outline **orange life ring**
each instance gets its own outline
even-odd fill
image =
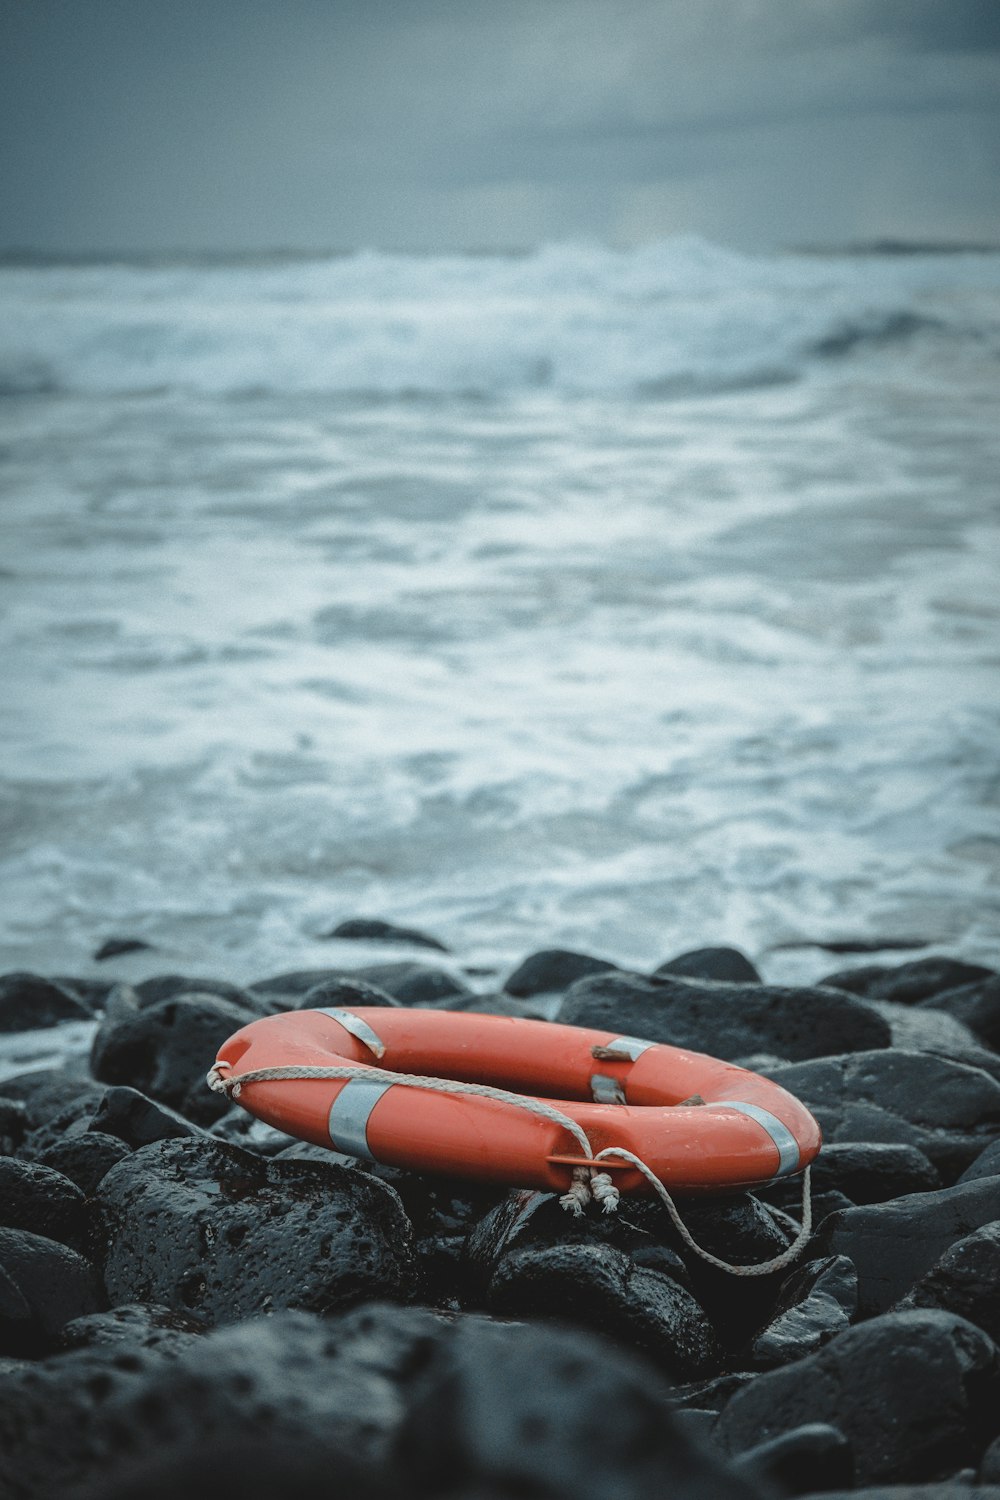
[[[413,1008],[332,1008],[287,1012],[255,1021],[232,1035],[220,1050],[209,1081],[238,1096],[239,1103],[257,1118],[300,1139],[379,1163],[552,1191],[566,1190],[577,1166],[610,1172],[620,1193],[648,1193],[649,1181],[627,1160],[596,1156],[607,1148],[622,1148],[640,1158],[670,1191],[685,1194],[746,1189],[806,1168],[821,1148],[819,1124],[799,1101],[772,1081],[709,1056],[613,1033],[543,1021]],[[525,1108],[510,1100],[436,1091],[383,1075],[387,1071],[494,1087],[526,1096]],[[320,1069],[343,1066],[353,1070],[352,1078],[251,1079],[260,1069]],[[526,1111],[539,1101],[578,1126],[575,1136],[556,1121]],[[589,1157],[580,1150],[581,1129],[592,1149]]]

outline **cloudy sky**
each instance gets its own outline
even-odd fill
[[[626,245],[691,231],[746,247],[872,239],[1000,240],[1000,0],[0,0],[0,247],[51,251],[312,248],[516,248],[546,240],[588,238]]]

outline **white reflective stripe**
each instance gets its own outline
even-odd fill
[[[392,1081],[386,1082],[375,1076],[347,1080],[331,1106],[328,1121],[329,1136],[335,1148],[349,1155],[373,1161],[377,1160],[368,1145],[367,1126],[372,1111],[379,1100],[393,1085]]]
[[[625,1093],[620,1083],[616,1078],[598,1073],[591,1076],[590,1081],[592,1096],[595,1102],[616,1105],[623,1105],[627,1102]]]
[[[792,1132],[775,1116],[761,1107],[746,1101],[713,1101],[713,1106],[733,1109],[742,1113],[756,1122],[767,1132],[779,1154],[779,1164],[776,1176],[781,1176],[796,1170],[799,1165],[800,1153],[799,1146]]]
[[[615,1038],[600,1049],[606,1055],[613,1054],[634,1062],[641,1054],[656,1044],[649,1041],[629,1036],[620,1036]]]
[[[385,1045],[369,1024],[350,1011],[337,1008],[318,1007],[316,1010],[336,1021],[366,1046],[378,1058],[382,1058],[386,1050]]]

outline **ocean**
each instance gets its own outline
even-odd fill
[[[628,251],[565,244],[518,256],[349,255],[0,266],[0,656],[4,670],[0,738],[0,966],[69,974],[179,972],[248,980],[285,969],[360,964],[388,950],[323,938],[345,916],[378,916],[428,930],[452,948],[456,966],[503,972],[530,950],[560,944],[645,968],[685,948],[722,941],[744,947],[773,979],[813,979],[840,963],[815,943],[902,944],[996,962],[1000,943],[1000,254],[742,254],[688,238]],[[90,956],[107,936],[140,937],[155,950],[100,966]]]

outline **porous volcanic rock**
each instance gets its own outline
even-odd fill
[[[81,1251],[86,1242],[90,1218],[84,1194],[71,1180],[49,1167],[8,1157],[0,1157],[0,1227],[22,1229]]]
[[[118,1138],[91,1130],[84,1130],[78,1134],[68,1133],[39,1153],[36,1159],[39,1165],[48,1167],[67,1178],[89,1197],[93,1194],[98,1184],[110,1169],[131,1152],[131,1148]]]
[[[1000,1214],[998,1219],[988,1223],[952,1244],[932,1268],[919,1279],[901,1302],[900,1307],[924,1307],[937,1308],[960,1315],[985,1331],[996,1341],[1000,1341]]]
[[[834,1420],[852,1446],[858,1482],[925,1480],[949,1474],[962,1464],[976,1463],[995,1424],[1000,1388],[1000,1357],[992,1339],[964,1319],[936,1310],[886,1313],[841,1334],[814,1355],[765,1374],[734,1395],[720,1415],[713,1433],[725,1450],[735,1454],[808,1423]]]
[[[762,1050],[792,1061],[889,1046],[889,1024],[860,999],[830,990],[692,980],[667,976],[651,980],[635,974],[616,972],[581,979],[567,991],[557,1018],[563,1022],[619,1032],[702,1052],[730,1061]]]
[[[191,1314],[207,1323],[227,1322],[279,1307],[331,1312],[370,1296],[395,1296],[408,1284],[411,1228],[396,1194],[385,1184],[359,1170],[299,1161],[266,1161],[229,1144],[209,1139],[174,1139],[144,1147],[119,1163],[100,1183],[97,1196],[105,1238],[104,1278],[113,1302],[152,1301]]]
[[[66,1322],[106,1307],[106,1297],[94,1267],[78,1253],[59,1242],[19,1229],[0,1228],[0,1353],[35,1357],[49,1349]]]
[[[91,1117],[89,1129],[118,1138],[134,1150],[159,1140],[204,1135],[204,1131],[176,1111],[161,1102],[151,1099],[136,1089],[125,1086],[114,1086],[106,1089]]]
[[[849,1256],[857,1269],[859,1309],[863,1317],[885,1311],[905,1295],[951,1245],[978,1228],[1000,1218],[1000,1178],[986,1178],[926,1193],[909,1195],[881,1203],[849,1208],[830,1215],[819,1229],[814,1246],[821,1253]]]

